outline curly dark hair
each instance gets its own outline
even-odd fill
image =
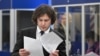
[[[87,40],[91,39],[95,41],[95,34],[97,37],[97,41],[99,41],[99,35],[97,34],[93,31],[90,31],[86,33],[86,38]]]
[[[55,24],[54,23],[56,19],[56,14],[53,8],[48,5],[44,4],[42,5],[41,5],[33,12],[32,19],[33,23],[37,24],[37,19],[42,16],[42,15],[47,14],[48,16],[51,20],[51,24]]]
[[[86,33],[86,39],[90,39],[94,40],[95,35],[94,31],[90,31]]]

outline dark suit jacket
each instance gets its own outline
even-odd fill
[[[19,52],[18,54],[19,50],[19,49],[23,48],[23,36],[27,36],[32,38],[36,38],[36,29],[38,28],[34,27],[29,27],[31,28],[26,28],[22,30],[19,32],[17,38],[18,36],[18,40],[11,55],[12,56],[19,56]],[[59,49],[59,55],[62,56],[66,56],[66,52],[65,49],[66,51],[65,46],[65,40],[63,36],[57,32],[53,30],[49,30],[55,32],[56,34],[60,36],[63,41],[57,48],[58,51]],[[43,47],[43,50],[44,56],[49,56],[49,54]]]

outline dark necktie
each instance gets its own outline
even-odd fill
[[[45,34],[44,33],[44,31],[40,31],[41,35]]]

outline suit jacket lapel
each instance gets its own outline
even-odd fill
[[[33,27],[33,29],[29,32],[31,32],[30,34],[30,38],[31,37],[36,39],[36,31],[37,27]]]

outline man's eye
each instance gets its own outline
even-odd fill
[[[47,21],[49,20],[44,20]]]
[[[43,20],[38,20],[41,21]]]

